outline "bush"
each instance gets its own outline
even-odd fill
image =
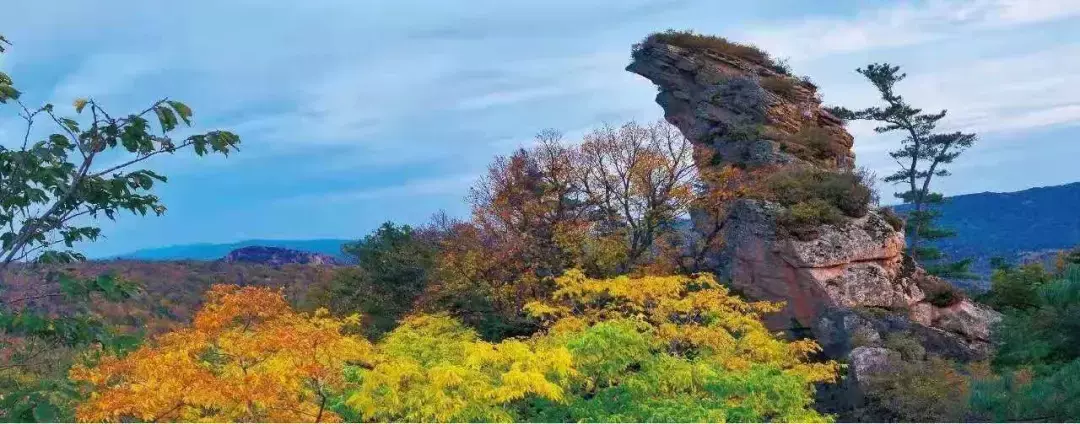
[[[784,98],[790,99],[793,98],[797,90],[797,84],[793,79],[785,77],[775,77],[769,76],[761,79],[760,84],[763,88],[776,94]]]
[[[927,287],[922,287],[926,295],[926,300],[933,305],[939,307],[946,307],[954,305],[960,302],[965,297],[962,291],[945,280],[935,278],[933,283],[923,284]]]
[[[980,300],[998,310],[1015,309],[1025,310],[1039,306],[1039,288],[1052,280],[1053,276],[1039,263],[1033,263],[1014,268],[1003,268],[995,270],[991,276],[990,290],[984,294]]]
[[[878,210],[883,218],[894,230],[898,231],[902,231],[905,223],[903,219],[898,215],[895,212],[892,208],[885,207]]]
[[[953,362],[936,357],[932,357],[926,360],[898,361],[892,365],[892,372],[875,374],[867,382],[865,391],[866,404],[854,412],[852,417],[840,417],[840,421],[893,422],[957,422],[965,420],[970,413],[967,403],[971,383],[962,370]]]
[[[785,138],[785,143],[797,145],[801,147],[805,154],[799,155],[800,158],[815,163],[819,163],[840,157],[844,152],[839,151],[832,142],[834,136],[824,128],[814,125],[804,125],[799,131]]]
[[[666,31],[651,34],[642,42],[634,46],[634,54],[638,53],[645,44],[652,43],[662,43],[690,49],[700,49],[710,51],[719,54],[737,57],[758,65],[764,66],[784,74],[790,74],[790,69],[786,68],[786,63],[778,62],[770,57],[768,53],[756,46],[732,42],[722,37],[698,34],[690,30],[679,31],[672,29]]]
[[[890,333],[886,338],[883,344],[884,347],[899,352],[902,358],[907,361],[918,361],[923,360],[926,354],[926,350],[918,340],[912,335],[908,333]]]
[[[795,204],[788,208],[783,214],[778,217],[778,224],[797,238],[804,241],[812,240],[818,236],[817,228],[823,225],[834,225],[842,222],[843,217],[839,210],[822,199],[813,199],[808,201]]]
[[[813,169],[793,169],[773,174],[765,183],[764,198],[778,203],[788,209],[778,218],[778,225],[800,240],[807,241],[817,237],[818,233],[816,228],[822,225],[834,225],[842,223],[844,216],[855,218],[865,216],[874,197],[873,192],[864,182],[864,175],[856,173],[837,173]]]
[[[766,183],[766,198],[787,207],[817,199],[823,200],[847,216],[855,218],[865,216],[874,196],[873,191],[865,184],[863,175],[855,173],[838,173],[812,169],[799,169],[776,173]]]

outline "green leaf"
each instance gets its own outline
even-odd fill
[[[167,101],[166,103],[173,109],[186,124],[190,126],[191,122],[190,119],[192,116],[192,110],[186,105],[180,102],[176,101]]]
[[[83,98],[78,98],[74,100],[73,105],[74,106],[77,113],[81,113],[81,112],[87,104],[88,103],[87,99]]]
[[[157,116],[162,129],[162,133],[166,133],[172,131],[176,126],[178,122],[175,114],[172,109],[160,106],[156,106],[154,110]]]

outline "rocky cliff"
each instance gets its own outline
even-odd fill
[[[328,255],[276,247],[256,246],[251,246],[232,250],[222,260],[228,263],[256,263],[278,267],[288,264],[319,265],[339,265],[338,260]]]
[[[723,218],[723,246],[712,253],[709,269],[751,298],[787,302],[785,311],[769,319],[773,329],[807,328],[836,356],[846,355],[852,347],[851,339],[856,333],[876,334],[901,327],[919,336],[928,347],[948,356],[969,359],[985,354],[990,326],[997,314],[949,290],[948,283],[928,275],[912,263],[905,264],[902,253],[905,245],[903,233],[884,213],[871,207],[808,231],[809,237],[795,237],[780,227],[787,206],[766,198],[750,198],[734,201]],[[837,174],[850,173],[854,165],[853,138],[846,130],[843,122],[823,109],[815,85],[771,61],[765,52],[712,37],[689,40],[669,34],[653,35],[634,48],[632,63],[626,69],[653,81],[660,90],[656,98],[668,121],[679,128],[698,150],[709,151],[711,155],[698,155],[698,168],[731,166],[756,172],[765,177],[794,169]],[[874,336],[860,338],[861,342],[873,344]]]

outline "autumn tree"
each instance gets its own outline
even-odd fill
[[[676,220],[687,216],[687,208],[693,199],[696,178],[692,146],[676,127],[662,121],[643,126],[631,121],[618,129],[605,126],[586,135],[578,150],[580,186],[591,207],[596,211],[597,231],[600,235],[620,232],[626,239],[626,258],[621,271],[625,272],[645,256],[663,232],[672,230]]]
[[[355,385],[343,398],[339,408],[350,421],[471,422],[498,422],[521,421],[531,419],[519,405],[524,399],[541,398],[557,402],[563,399],[564,383],[572,371],[570,354],[565,348],[540,346],[527,340],[509,339],[494,344],[481,340],[475,331],[444,315],[409,317],[377,345],[378,354],[371,367],[351,367],[346,372]]]
[[[943,194],[931,191],[931,183],[934,177],[944,177],[950,175],[945,166],[952,163],[962,153],[974,144],[977,135],[970,133],[957,132],[945,133],[935,132],[937,125],[946,115],[945,110],[935,113],[923,113],[922,109],[913,107],[894,91],[894,85],[905,78],[906,74],[899,72],[899,67],[885,63],[869,65],[856,71],[864,76],[877,88],[885,105],[881,107],[877,106],[854,111],[841,107],[831,108],[830,112],[843,119],[852,120],[867,120],[883,123],[874,130],[878,133],[900,132],[904,135],[900,148],[889,153],[900,167],[898,171],[884,178],[884,181],[902,185],[904,190],[894,195],[912,207],[907,214],[907,235],[908,255],[917,260],[934,261],[942,258],[941,251],[922,242],[953,236],[955,232],[935,226],[934,221],[941,213],[933,207],[944,202]],[[928,271],[942,276],[967,277],[968,260],[949,264],[938,264],[928,267]]]
[[[346,384],[341,370],[349,363],[366,363],[371,360],[372,347],[365,339],[345,334],[345,327],[359,323],[356,316],[341,320],[332,318],[324,308],[310,315],[293,312],[281,293],[267,288],[215,285],[206,295],[206,303],[195,317],[192,326],[163,335],[126,356],[106,355],[94,366],[77,366],[71,370],[71,379],[90,385],[87,400],[77,408],[76,417],[82,421],[269,421],[337,421],[340,417],[327,409],[330,399],[340,394]]]
[[[838,367],[834,362],[812,362],[809,357],[820,350],[812,340],[787,341],[774,336],[759,319],[764,314],[778,311],[781,305],[764,302],[749,303],[732,295],[710,275],[593,279],[574,269],[556,279],[558,287],[551,298],[528,304],[528,311],[544,321],[548,330],[543,342],[566,347],[574,358],[575,372],[566,401],[560,403],[537,399],[534,405],[542,421],[819,421],[827,419],[812,409],[814,383],[834,381]]]
[[[769,168],[747,170],[732,165],[700,167],[698,181],[695,185],[695,194],[690,205],[691,223],[696,231],[684,244],[678,255],[680,270],[685,273],[701,272],[716,264],[709,263],[708,253],[720,251],[724,242],[723,234],[731,208],[735,201],[761,191],[760,181]],[[716,154],[711,148],[701,147],[695,153],[700,163],[711,163]]]
[[[560,236],[582,232],[584,228],[585,210],[580,198],[575,173],[572,149],[561,145],[561,135],[553,131],[543,131],[537,135],[535,148],[520,149],[512,155],[496,157],[486,173],[470,191],[474,220],[482,229],[496,237],[503,248],[515,253],[540,277],[558,276],[572,260],[559,243]]]

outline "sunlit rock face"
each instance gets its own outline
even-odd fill
[[[878,339],[882,331],[930,332],[921,336],[929,348],[957,358],[976,358],[986,353],[990,325],[999,318],[996,313],[967,299],[958,299],[943,307],[929,303],[926,289],[943,283],[916,266],[903,264],[904,236],[871,207],[867,215],[815,229],[816,238],[801,241],[778,230],[777,219],[784,207],[764,200],[742,199],[733,203],[723,225],[723,247],[708,255],[707,267],[749,298],[786,302],[785,310],[766,319],[773,329],[810,328],[818,338],[850,338],[854,333],[835,318],[823,324],[834,312],[862,308],[880,309],[904,320],[904,324],[867,324]],[[648,40],[635,48],[628,70],[648,79],[658,86],[657,102],[664,110],[665,118],[679,129],[697,147],[717,153],[706,162],[699,158],[698,168],[732,165],[766,174],[796,167],[846,173],[854,167],[853,138],[841,122],[822,107],[816,86],[776,68],[728,54]],[[852,348],[849,344],[833,353],[844,357]],[[833,346],[845,346],[845,342],[829,341]],[[881,320],[870,315],[862,321]]]

